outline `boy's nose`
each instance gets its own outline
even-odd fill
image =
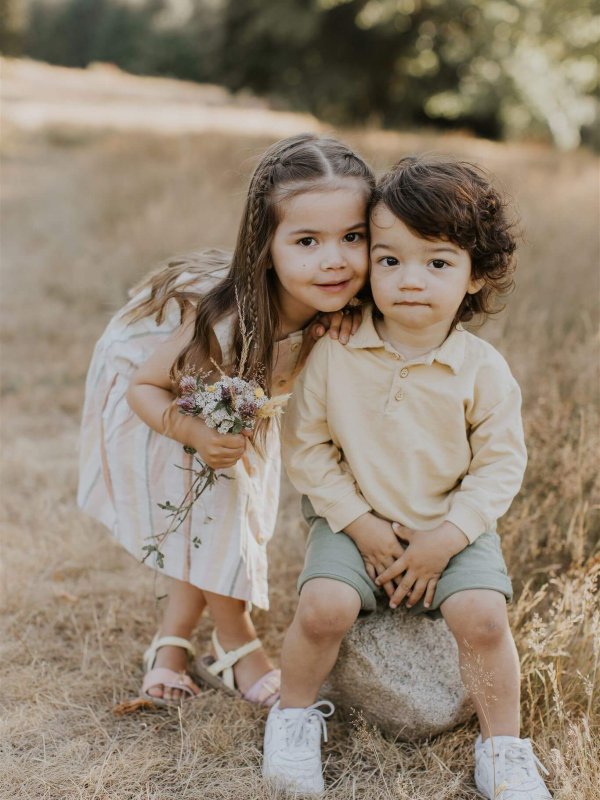
[[[423,269],[417,265],[406,264],[399,272],[399,279],[398,284],[400,289],[415,289],[422,290],[425,286],[425,276],[423,273]]]

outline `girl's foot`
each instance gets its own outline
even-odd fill
[[[154,664],[154,668],[166,668],[178,674],[185,674],[188,679],[186,683],[192,690],[195,696],[200,690],[198,686],[194,683],[186,672],[189,658],[187,653],[183,648],[174,646],[165,645],[157,651],[156,659]],[[148,689],[147,693],[152,697],[174,702],[181,700],[188,693],[176,688],[165,686],[162,684],[157,684]]]
[[[234,676],[237,689],[244,694],[263,676],[274,669],[273,665],[270,661],[262,646],[256,650],[241,658],[233,667]],[[218,637],[221,647],[227,652],[235,650],[248,643],[249,639],[245,638],[228,637],[219,633]],[[214,657],[218,659],[218,654],[213,652]]]
[[[194,649],[187,639],[174,636],[161,636],[157,634],[144,656],[145,675],[142,687],[142,694],[160,705],[176,704],[185,698],[193,697],[199,693],[199,688],[186,672],[190,657],[195,657]]]
[[[212,635],[213,655],[207,655],[198,660],[195,665],[198,675],[208,686],[228,692],[255,704],[270,707],[278,700],[280,691],[280,671],[273,668],[263,649],[260,641],[256,636],[250,640],[244,635],[231,635],[225,639],[226,645],[220,641],[215,628]]]

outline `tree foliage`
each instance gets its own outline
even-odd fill
[[[129,3],[123,0],[33,0],[23,39],[24,53],[56,63],[82,67],[94,60],[111,61],[128,70],[144,74],[165,74],[193,80],[219,82],[234,90],[249,89],[285,106],[308,110],[336,124],[376,124],[399,127],[429,124],[467,128],[491,137],[533,135],[549,135],[560,148],[577,147],[582,135],[589,140],[597,108],[598,71],[595,50],[600,40],[600,14],[595,13],[595,0],[137,0]]]

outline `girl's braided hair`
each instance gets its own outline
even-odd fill
[[[279,323],[275,270],[271,268],[271,243],[279,221],[278,208],[280,201],[301,193],[334,185],[341,179],[352,178],[364,183],[366,196],[371,194],[375,184],[373,173],[365,162],[346,145],[332,138],[306,133],[279,140],[265,152],[254,171],[250,183],[234,251],[229,257],[214,251],[173,261],[149,278],[139,288],[150,287],[149,297],[133,309],[133,319],[154,315],[159,325],[164,316],[166,303],[173,298],[178,302],[183,315],[193,304],[195,311],[194,333],[191,341],[179,355],[172,369],[173,377],[194,366],[206,365],[212,356],[225,369],[236,368],[244,345],[241,326],[236,325],[231,354],[217,352],[212,331],[216,323],[231,312],[241,314],[252,338],[242,377],[259,380],[267,392],[271,384],[274,344],[277,338]],[[197,275],[227,263],[231,265],[226,277],[205,294],[201,295],[192,288]],[[182,285],[180,278],[184,272],[191,275]]]

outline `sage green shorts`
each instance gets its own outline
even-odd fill
[[[317,578],[328,578],[341,581],[355,588],[361,599],[361,613],[370,613],[376,609],[377,600],[385,599],[385,594],[368,576],[361,554],[352,539],[343,532],[334,533],[324,518],[317,516],[308,498],[302,497],[302,512],[310,527],[304,567],[297,584],[299,593],[307,581]],[[409,610],[411,614],[427,614],[434,617],[441,617],[440,605],[454,593],[472,589],[485,589],[497,591],[505,595],[508,602],[512,599],[512,586],[501,550],[500,539],[494,529],[482,534],[474,542],[450,560],[437,585],[433,601],[429,609],[425,609],[422,599]]]

